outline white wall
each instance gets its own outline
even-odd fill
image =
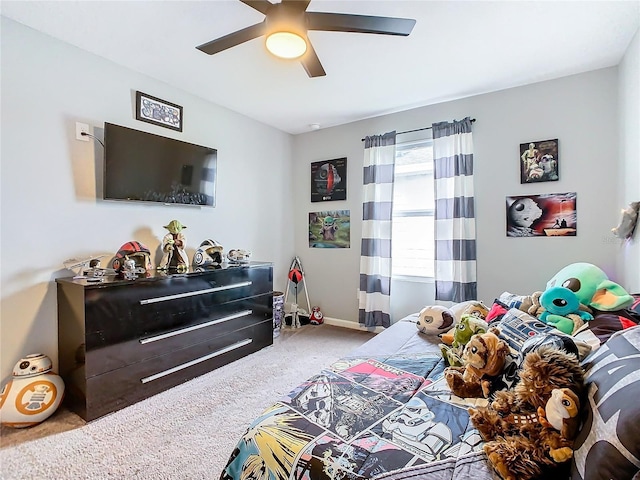
[[[1,31],[2,101],[1,166],[0,380],[5,378],[21,355],[41,351],[57,362],[56,278],[71,274],[61,266],[64,259],[97,253],[113,254],[126,240],[140,240],[155,251],[164,233],[162,226],[175,217],[185,223],[190,256],[203,238],[214,238],[229,248],[250,248],[255,259],[275,262],[274,288],[284,290],[288,266],[295,253],[302,258],[312,304],[320,305],[326,316],[356,323],[361,220],[362,138],[367,135],[425,127],[437,121],[474,117],[476,169],[479,298],[489,303],[505,289],[521,294],[543,289],[547,279],[564,265],[576,261],[594,262],[631,290],[640,291],[638,237],[623,250],[609,232],[619,220],[620,205],[639,198],[638,83],[638,34],[619,68],[608,69],[416,109],[292,137],[284,133],[2,18]],[[75,141],[75,121],[89,123],[97,136],[105,121],[217,148],[219,181],[216,209],[199,209],[100,202],[96,187],[102,152],[99,144]],[[578,236],[573,238],[505,238],[504,202],[507,195],[546,193],[578,191]],[[560,181],[521,186],[518,176],[518,144],[547,138],[560,138]],[[350,249],[309,249],[307,240],[308,212],[329,209],[351,209],[352,224]],[[310,203],[310,162],[347,156],[348,160],[348,190],[345,202]],[[136,121],[133,110],[136,89],[184,106],[185,132],[180,133]],[[433,284],[392,284],[399,294],[392,306],[395,319],[433,302]]]
[[[478,298],[489,304],[503,291],[526,294],[545,289],[546,281],[565,265],[577,261],[591,262],[603,268],[613,280],[619,277],[616,264],[617,245],[609,230],[617,222],[619,157],[617,68],[609,68],[583,74],[411,110],[299,135],[294,138],[295,220],[295,249],[304,264],[312,303],[319,303],[326,316],[357,323],[357,298],[361,225],[362,139],[367,135],[409,130],[429,126],[434,122],[472,117],[478,119],[474,125],[478,276]],[[505,196],[568,192],[577,191],[578,232],[576,237],[539,238],[507,238],[505,232]],[[307,212],[334,209],[351,209],[351,249],[314,249],[307,246]],[[521,185],[519,179],[519,145],[524,142],[559,138],[559,181]],[[310,203],[310,162],[347,156],[348,160],[348,181],[347,200],[338,202]],[[402,305],[395,301],[393,319],[433,303],[433,284],[403,285],[395,281],[391,286],[403,296]],[[398,141],[407,140],[399,135]]]
[[[226,249],[243,248],[253,250],[253,259],[275,262],[275,289],[283,289],[293,249],[290,220],[292,215],[291,183],[292,139],[289,135],[56,40],[2,17],[1,206],[1,291],[0,380],[9,375],[15,363],[26,354],[40,352],[48,354],[57,365],[56,277],[72,275],[62,267],[65,259],[98,253],[114,254],[122,244],[130,240],[139,240],[155,252],[166,230],[162,227],[175,218],[187,226],[187,250],[190,258],[203,239],[217,239]],[[215,208],[172,207],[101,201],[96,193],[96,174],[100,171],[102,148],[95,142],[75,141],[75,121],[90,123],[92,132],[100,136],[104,121],[216,148],[218,152],[217,204]],[[134,111],[136,89],[184,106],[184,129],[181,133],[134,120]],[[216,88],[214,78],[210,88]]]
[[[618,209],[626,208],[631,201],[640,201],[640,31],[637,31],[619,67],[619,81],[620,85],[619,114],[620,131],[619,135],[620,157],[623,166],[620,177],[620,190],[617,198],[619,202]],[[632,239],[622,243],[619,248],[619,265],[623,275],[623,285],[632,292],[640,292],[640,227],[638,227]],[[612,224],[617,225],[617,221]]]

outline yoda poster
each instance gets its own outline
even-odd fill
[[[331,211],[309,212],[309,248],[350,248],[350,210],[335,210]]]

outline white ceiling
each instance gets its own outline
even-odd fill
[[[640,0],[614,1],[493,1],[312,0],[307,10],[316,11],[416,18],[417,24],[409,37],[333,32],[309,32],[309,36],[328,75],[310,79],[298,62],[276,59],[266,52],[262,37],[211,56],[196,50],[195,46],[262,21],[265,16],[237,0],[213,0],[205,1],[1,1],[2,15],[100,56],[294,135],[311,130],[311,124],[327,127],[412,108],[541,81],[618,64],[640,23]]]

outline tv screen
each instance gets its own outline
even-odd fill
[[[215,194],[217,150],[212,148],[193,144],[105,122],[104,141],[104,200],[117,200],[155,202],[163,204],[177,204],[207,206],[215,206]]]

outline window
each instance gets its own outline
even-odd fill
[[[392,276],[434,277],[434,211],[435,207],[434,192],[433,158],[432,139],[396,144],[392,229]]]

